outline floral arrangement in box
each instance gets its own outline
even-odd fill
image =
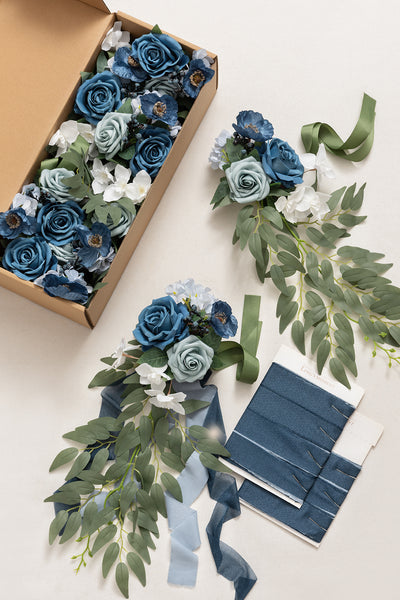
[[[159,538],[158,515],[174,519],[183,509],[183,520],[191,511],[187,505],[187,496],[191,497],[190,504],[205,485],[208,477],[207,471],[230,472],[217,457],[230,455],[224,447],[224,428],[215,385],[204,385],[211,372],[238,362],[237,378],[253,383],[259,374],[256,356],[261,324],[258,320],[259,297],[246,295],[243,313],[241,343],[221,340],[235,335],[239,326],[228,303],[215,298],[209,289],[189,279],[168,286],[165,296],[155,299],[140,312],[131,342],[122,341],[115,353],[101,360],[108,366],[94,377],[88,387],[105,386],[100,416],[64,435],[66,439],[82,445],[64,448],[51,463],[50,471],[72,462],[63,485],[45,501],[54,502],[56,515],[50,526],[49,540],[52,544],[58,536],[61,545],[75,536],[83,549],[72,557],[78,561],[76,571],[103,548],[102,573],[105,578],[115,563],[115,580],[123,596],[128,597],[129,571],[133,572],[142,584],[146,583],[145,563],[152,561],[149,549],[155,549],[154,538]],[[183,552],[192,552],[181,548],[176,573],[170,581],[187,585],[187,572],[183,573],[183,581],[178,577]],[[188,474],[178,481],[172,472],[184,474],[187,468]],[[192,529],[190,523],[180,531],[183,536]],[[242,591],[244,576],[239,566],[237,572],[242,581]],[[226,482],[220,482],[217,488],[222,490]],[[220,532],[222,522],[215,527]]]
[[[320,192],[320,183],[325,178],[333,178],[334,174],[327,160],[326,149],[347,160],[358,161],[367,155],[372,145],[375,101],[365,94],[359,121],[347,141],[343,142],[328,124],[315,123],[302,127],[302,138],[308,152],[299,156],[287,142],[275,137],[272,124],[259,113],[251,110],[240,111],[233,132],[221,131],[209,158],[212,168],[225,171],[212,200],[213,208],[236,204],[240,206],[232,244],[239,244],[242,251],[247,246],[255,259],[257,273],[261,282],[269,278],[279,292],[276,311],[280,334],[291,324],[292,339],[299,350],[305,354],[307,336],[320,373],[327,361],[334,377],[349,388],[348,372],[357,377],[353,328],[360,329],[366,341],[372,344],[373,357],[379,350],[387,356],[389,366],[400,361],[395,349],[400,346],[400,291],[384,273],[393,265],[380,262],[385,255],[342,242],[350,236],[350,229],[362,223],[367,217],[356,214],[362,206],[365,184],[356,189],[356,184],[328,193]]]
[[[203,49],[188,56],[178,42],[155,26],[151,32],[132,40],[129,32],[122,31],[120,22],[116,22],[103,41],[94,72],[82,72],[82,82],[76,94],[73,112],[49,141],[48,158],[42,162],[35,181],[25,186],[14,198],[9,210],[0,214],[0,252],[1,266],[21,278],[39,284],[47,294],[87,305],[93,292],[103,285],[102,280],[172,146],[193,103],[204,85],[213,77],[212,60]]]

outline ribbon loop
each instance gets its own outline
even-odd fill
[[[326,123],[316,122],[302,126],[301,135],[306,152],[317,153],[319,144],[323,143],[326,149],[337,156],[353,162],[358,162],[364,159],[370,151],[373,143],[374,135],[375,108],[376,102],[373,98],[364,93],[362,105],[359,118],[356,125],[347,140],[343,141],[340,137],[330,125]]]

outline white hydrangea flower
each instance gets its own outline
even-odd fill
[[[206,66],[208,67],[215,62],[214,61],[210,56],[209,57],[206,50],[204,49],[194,50],[192,56],[192,60],[198,59],[202,60],[205,65]]]
[[[108,162],[104,165],[101,160],[96,157],[93,162],[93,166],[91,170],[91,173],[94,179],[92,183],[92,189],[95,194],[103,193],[108,186],[112,183],[114,183],[114,178],[111,172],[114,168],[115,164],[111,162]]]
[[[331,179],[335,179],[335,174],[328,161],[326,151],[324,144],[320,144],[318,150],[317,154],[307,153],[300,155],[300,162],[304,165],[305,171],[316,170],[318,177],[326,177]]]
[[[79,123],[74,120],[70,120],[63,123],[62,124],[59,129],[51,138],[49,142],[49,146],[57,146],[57,150],[56,157],[58,157],[67,151],[73,142],[75,142],[79,135],[80,135],[91,144],[94,142],[94,134],[95,128],[93,125],[86,123]]]
[[[170,127],[170,128],[169,132],[171,137],[174,138],[177,136],[182,127],[179,123],[178,121],[174,126]]]
[[[200,284],[195,283],[193,279],[190,278],[183,281],[180,280],[172,284],[168,285],[165,291],[167,295],[171,295],[177,303],[178,303],[185,299],[189,299],[190,303],[199,310],[203,310],[210,315],[212,306],[215,303],[216,299],[211,293],[211,289]]]
[[[151,404],[157,407],[162,408],[169,410],[173,410],[180,414],[185,414],[184,408],[181,404],[185,399],[187,395],[181,392],[165,395],[161,391],[153,390],[149,389],[144,392],[150,397],[149,400]]]
[[[142,363],[134,370],[139,374],[140,378],[140,383],[143,385],[150,385],[152,391],[162,392],[165,388],[165,381],[171,379],[165,372],[168,367],[168,365],[161,367],[154,367],[146,363]]]
[[[217,138],[215,138],[215,143],[212,149],[208,159],[212,169],[216,170],[219,169],[223,170],[223,166],[228,162],[225,157],[223,152],[227,139],[231,138],[231,133],[224,129],[222,130]]]
[[[115,369],[117,368],[125,362],[126,358],[123,354],[128,350],[132,348],[132,347],[127,345],[125,338],[122,338],[120,343],[116,350],[111,354],[111,358],[115,359],[112,365],[109,366],[108,369]]]
[[[134,117],[140,114],[141,112],[141,96],[137,96],[136,98],[132,98],[131,103],[132,111],[132,116]]]
[[[321,219],[330,211],[327,203],[330,197],[328,194],[315,191],[311,186],[302,184],[296,187],[295,191],[290,194],[286,197],[282,196],[275,203],[275,208],[282,213],[288,222],[295,223],[306,220],[310,213],[314,218]]]
[[[117,165],[114,174],[114,182],[109,185],[104,191],[103,198],[105,202],[114,202],[123,197],[129,198],[134,204],[140,203],[146,196],[151,186],[151,178],[147,172],[143,170],[138,172],[133,181],[129,183],[132,173],[130,169],[126,168],[121,165]]]
[[[38,205],[38,201],[36,199],[26,195],[22,193],[17,193],[14,198],[12,204],[12,209],[22,208],[25,212],[27,216],[35,217]]]
[[[101,45],[101,49],[105,51],[112,51],[116,50],[121,47],[130,46],[130,35],[128,31],[122,31],[122,21],[116,21],[113,26],[113,28],[108,31]]]

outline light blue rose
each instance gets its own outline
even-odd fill
[[[76,175],[73,171],[62,168],[55,168],[53,169],[43,169],[40,176],[39,185],[55,199],[61,202],[65,202],[69,200],[78,200],[69,193],[70,187],[63,183],[63,179]]]
[[[269,183],[270,179],[266,174],[263,169],[260,162],[253,157],[247,157],[242,160],[234,162],[226,169],[225,173],[229,186],[231,199],[241,204],[259,201],[263,200],[268,196],[270,189]]]
[[[106,159],[109,160],[113,158],[123,147],[128,133],[128,124],[131,119],[131,114],[114,112],[110,112],[97,124],[95,134],[95,143],[100,153],[105,155]]]
[[[167,350],[168,360],[168,364],[177,382],[192,382],[200,380],[205,376],[211,365],[213,359],[214,353],[213,349],[194,335],[191,335],[177,343],[171,348]]]

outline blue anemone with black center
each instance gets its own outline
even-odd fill
[[[236,119],[237,123],[232,125],[236,132],[240,135],[254,140],[260,142],[262,142],[272,138],[274,131],[272,124],[266,119],[265,120],[261,113],[250,110],[246,110],[244,111],[240,111]]]
[[[238,324],[236,317],[232,314],[232,310],[229,304],[223,301],[217,300],[212,306],[210,321],[215,331],[220,337],[226,338],[234,336],[237,332]]]
[[[82,246],[78,251],[78,256],[83,266],[89,268],[93,265],[100,256],[104,257],[109,253],[111,245],[111,234],[109,229],[105,224],[97,222],[93,224],[92,229],[82,225],[76,226],[77,236]]]
[[[49,296],[61,298],[82,304],[86,303],[88,299],[88,291],[85,285],[77,281],[71,281],[64,276],[60,276],[55,274],[47,274],[42,281],[44,290]]]
[[[175,99],[167,94],[161,95],[154,93],[143,94],[140,101],[141,103],[141,108],[145,116],[151,119],[160,121],[172,126],[176,124],[178,117],[178,104]]]
[[[25,235],[30,236],[34,234],[38,231],[38,226],[35,218],[28,216],[22,208],[17,208],[1,213],[0,214],[0,236],[7,239],[14,239],[21,235]]]
[[[123,79],[137,82],[141,82],[148,78],[148,74],[146,72],[140,65],[136,57],[132,56],[132,47],[122,47],[117,49],[114,57],[114,61],[111,69],[114,74]]]
[[[192,98],[196,98],[204,84],[211,80],[214,75],[214,70],[207,67],[202,59],[195,59],[190,62],[188,70],[183,78],[182,85],[186,94]]]

